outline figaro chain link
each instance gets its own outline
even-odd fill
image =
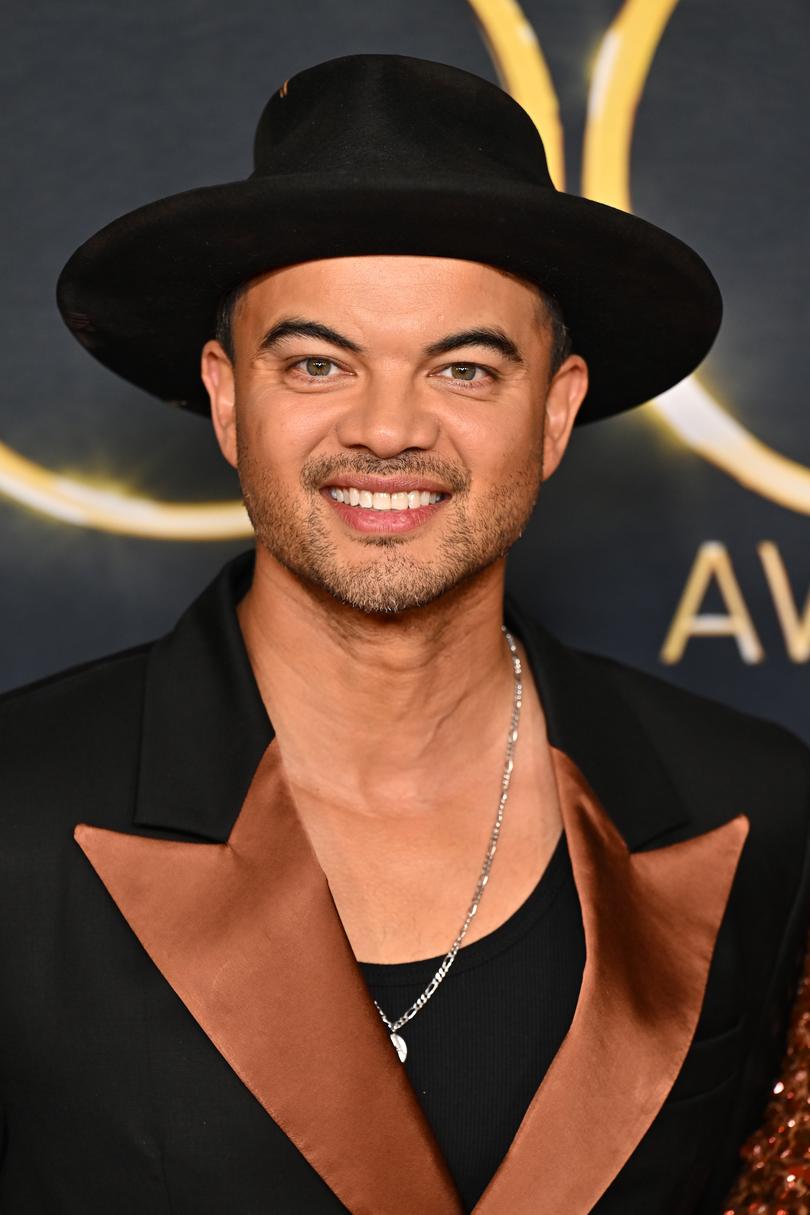
[[[507,739],[506,753],[498,808],[487,851],[471,904],[461,929],[432,979],[421,995],[396,1021],[391,1022],[376,1001],[375,1006],[389,1031],[400,1058],[403,1062],[407,1047],[395,1032],[413,1018],[424,1006],[435,992],[449,971],[475,915],[488,880],[500,833],[514,765],[513,754],[518,735],[518,728],[522,703],[522,666],[513,637],[503,624],[502,629],[511,653],[515,681],[513,707]]]

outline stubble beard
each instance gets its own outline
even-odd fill
[[[447,462],[417,455],[382,461],[375,457],[319,458],[305,463],[298,482],[313,505],[302,507],[267,466],[239,444],[237,468],[245,506],[259,544],[305,585],[325,591],[338,602],[366,614],[397,614],[430,604],[481,573],[506,554],[525,529],[538,495],[542,479],[541,454],[533,451],[519,468],[513,469],[506,483],[492,488],[484,498],[471,507],[470,474]],[[437,478],[454,490],[449,501],[440,508],[444,519],[436,521],[439,538],[429,558],[413,555],[413,534],[386,536],[356,533],[351,542],[358,555],[352,559],[341,554],[318,487],[344,473],[349,480],[351,472],[379,475],[407,473]]]

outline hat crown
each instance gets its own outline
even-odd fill
[[[454,66],[410,57],[386,54],[362,54],[335,58],[305,69],[288,79],[270,98],[258,123],[254,143],[254,177],[291,173],[331,173],[360,182],[371,178],[372,184],[393,181],[412,183],[426,173],[433,182],[471,174],[479,179],[512,179],[553,189],[542,139],[527,112],[498,86]]]

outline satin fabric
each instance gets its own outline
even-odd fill
[[[80,824],[74,836],[146,951],[233,1070],[349,1210],[358,1215],[460,1215],[462,1207],[448,1168],[368,994],[325,878],[296,810],[276,739],[267,747],[227,841],[207,844],[152,838]],[[544,1215],[586,1215],[624,1165],[655,1118],[677,1077],[695,1033],[716,938],[749,826],[744,814],[702,834],[652,850],[633,852],[571,757],[552,745],[551,754],[586,937],[586,966],[573,1022],[495,1175],[474,1209],[476,1215],[535,1215],[541,1198]],[[317,974],[318,1002],[311,1000],[312,974]]]

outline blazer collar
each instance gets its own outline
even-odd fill
[[[254,552],[249,551],[232,560],[180,619],[176,627],[152,647],[147,665],[141,754],[134,820],[135,829],[157,829],[218,842],[227,841],[262,755],[275,734],[258,691],[234,609],[251,582]],[[690,818],[638,719],[612,684],[605,664],[561,644],[507,594],[504,606],[504,621],[524,643],[544,711],[550,744],[570,757],[581,770],[632,851],[689,824]]]
[[[507,627],[513,627],[525,646],[546,719],[547,734],[551,746],[566,754],[580,770],[631,850],[635,850],[688,825],[691,819],[640,721],[610,679],[608,661],[561,644],[540,623],[507,594],[504,614]]]
[[[252,672],[236,614],[236,606],[249,587],[253,569],[252,550],[227,563],[215,579],[181,617],[173,630],[155,643],[147,659],[140,762],[134,818],[135,827],[161,829],[221,842],[228,838],[256,768],[274,733]]]

